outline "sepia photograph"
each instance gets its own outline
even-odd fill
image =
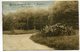
[[[31,51],[29,50],[34,51],[39,51],[43,50],[41,51],[48,50],[46,51],[62,50],[79,50],[79,14],[78,10],[79,12],[78,5],[78,0],[68,1],[60,1],[53,0],[49,1],[2,1],[2,18],[3,24],[2,22],[3,28],[3,51]]]

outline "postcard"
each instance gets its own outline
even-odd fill
[[[67,1],[60,0],[62,1],[58,0],[52,0],[48,1],[2,1],[2,14],[3,30],[3,51],[37,51],[35,50],[39,51],[43,50],[41,51],[47,50],[45,51],[61,50],[79,50],[79,14],[78,10],[79,12],[78,5],[78,0],[70,0],[72,1],[65,0]]]

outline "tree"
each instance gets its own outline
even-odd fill
[[[74,28],[78,28],[78,1],[62,1],[61,3],[60,1],[55,2],[55,4],[50,8],[51,11],[50,11],[50,15],[53,18],[53,24],[54,24],[59,22],[68,25],[68,26],[73,26]],[[52,12],[51,12],[52,11]]]

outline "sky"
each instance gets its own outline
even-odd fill
[[[38,8],[40,7],[41,8],[45,8],[52,4],[54,2],[52,1],[3,1],[2,4],[2,8],[3,8],[2,12],[5,14],[9,12],[14,12],[19,9],[26,8],[33,8],[31,7],[35,8],[39,7]]]

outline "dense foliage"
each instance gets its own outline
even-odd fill
[[[57,24],[50,26],[46,26],[42,29],[41,34],[42,32],[42,36],[46,37],[47,36],[61,36],[70,35],[74,35],[75,33],[71,25],[71,27],[69,26],[64,25],[66,24],[57,23]]]
[[[78,2],[76,1],[65,1],[63,2],[55,2],[55,6],[54,4],[50,9],[52,12],[50,14],[51,17],[53,17],[52,20],[53,18],[53,23],[51,24],[55,23],[59,23],[57,22],[65,24],[69,26],[73,26],[73,28],[78,28]]]
[[[65,24],[70,27],[71,26],[75,29],[79,28],[78,27],[78,2],[76,1],[71,1],[67,2],[69,1],[57,2],[59,1],[55,2],[52,6],[49,6],[48,10],[40,8],[41,9],[37,8],[36,10],[33,8],[28,8],[25,10],[20,10],[13,13],[3,14],[3,30],[7,30],[18,29],[26,30],[31,29],[35,29],[42,30],[46,25],[50,25],[48,26],[52,25],[51,26],[53,25],[57,23],[60,23]]]

